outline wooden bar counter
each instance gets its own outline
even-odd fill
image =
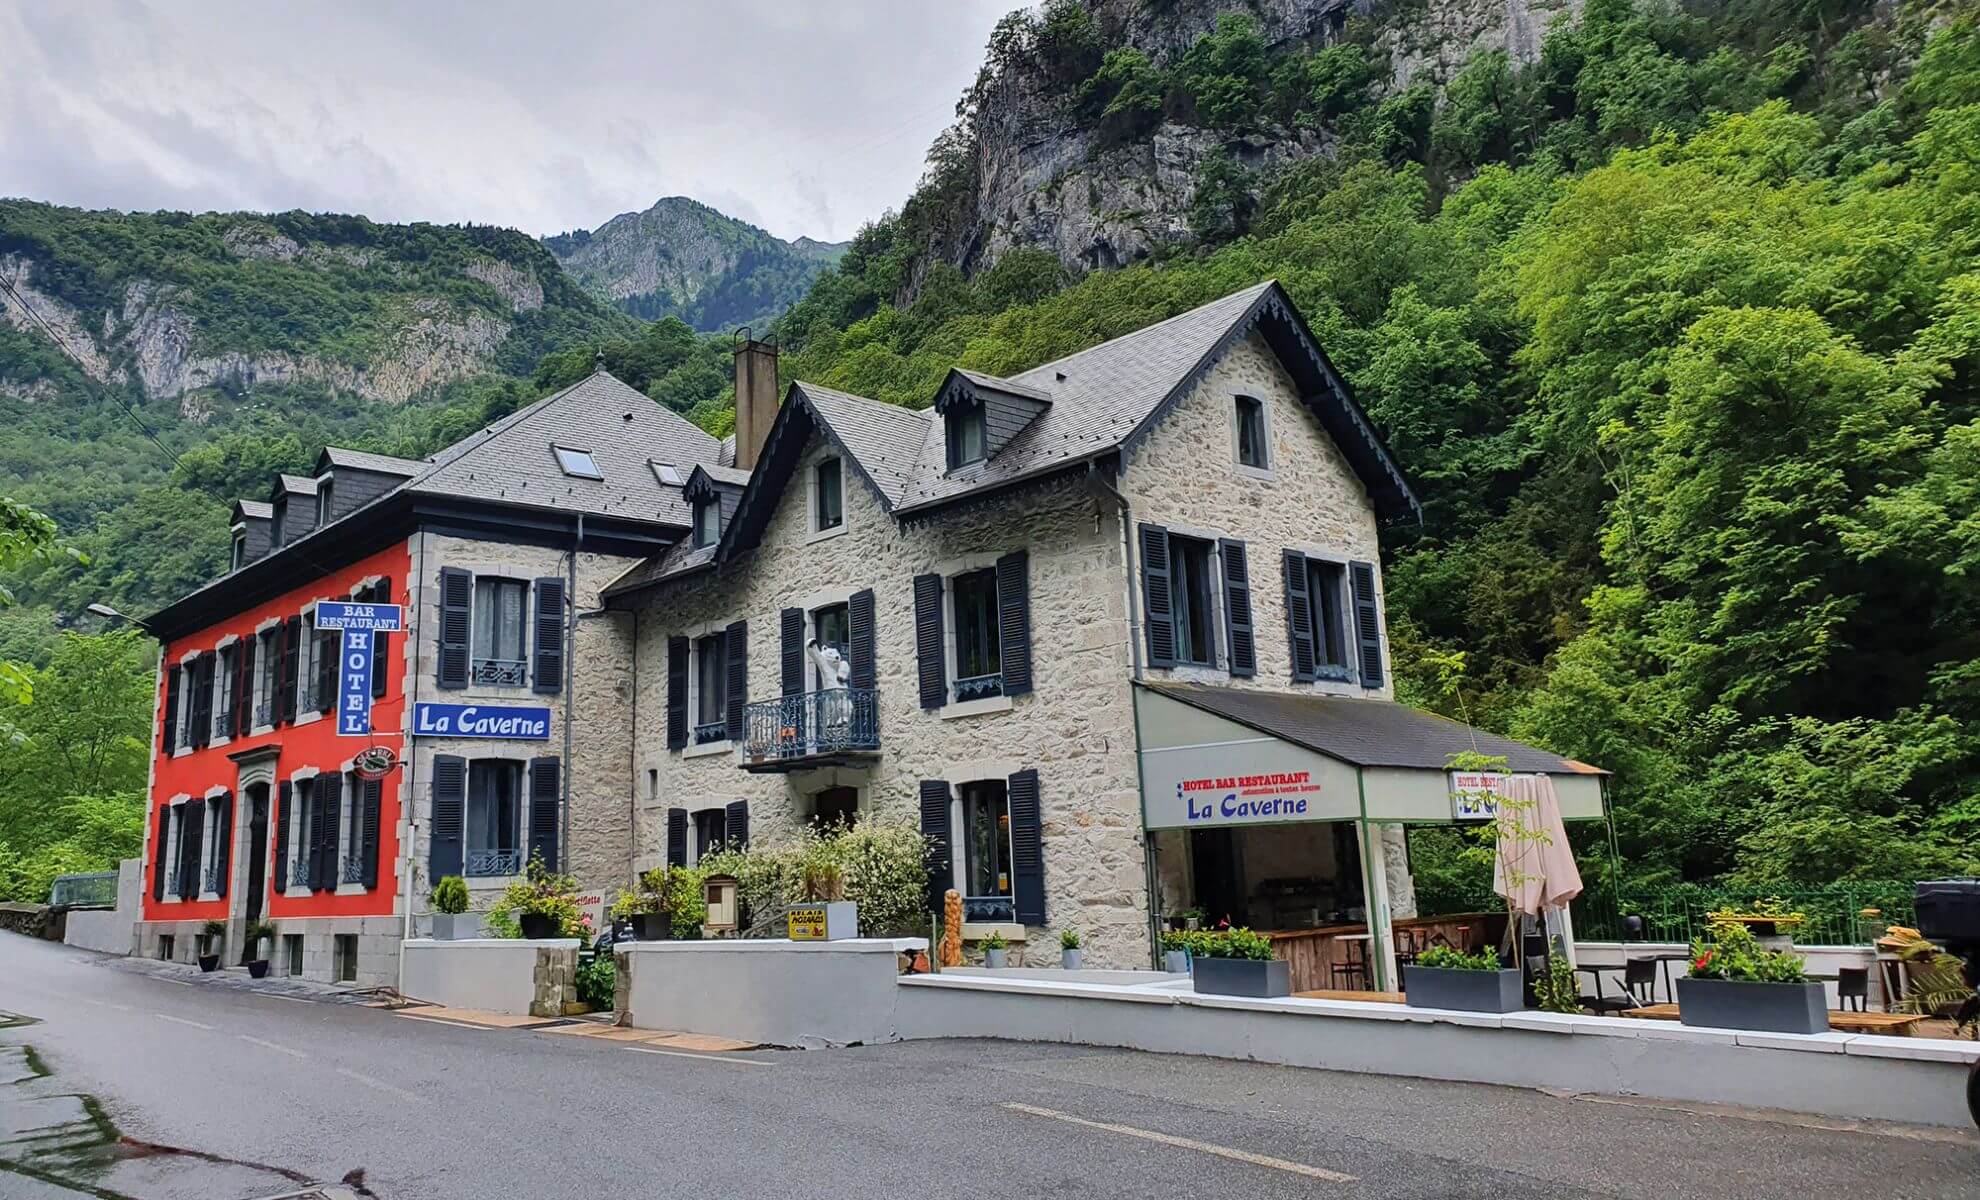
[[[1297,992],[1356,987],[1345,975],[1336,978],[1334,967],[1352,962],[1350,945],[1359,945],[1363,960],[1372,962],[1376,949],[1366,938],[1368,926],[1358,923],[1285,931],[1260,931],[1272,940],[1275,957],[1289,962],[1292,991]],[[1505,927],[1505,913],[1448,914],[1395,920],[1391,925],[1401,942],[1403,935],[1423,945],[1448,944],[1466,950],[1499,944]],[[1359,942],[1345,940],[1359,935]],[[1372,988],[1372,965],[1368,985]],[[1400,988],[1400,980],[1391,983]]]

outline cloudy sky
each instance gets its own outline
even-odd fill
[[[384,221],[473,221],[514,226],[538,235],[596,225],[667,195],[686,194],[783,236],[842,239],[910,193],[926,149],[975,73],[990,27],[1021,0],[676,0],[640,2],[453,0],[392,4],[363,0],[314,5],[178,0],[0,0],[0,193],[86,207],[351,211]]]

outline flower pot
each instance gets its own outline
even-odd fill
[[[1083,958],[1083,951],[1078,948],[1062,948],[1062,968],[1068,970],[1082,970]]]
[[[1198,993],[1232,995],[1259,998],[1272,998],[1290,995],[1290,963],[1279,959],[1260,960],[1198,957],[1191,960],[1193,990]]]
[[[672,940],[672,920],[670,914],[648,913],[638,913],[630,917],[634,940],[643,941]]]
[[[1516,969],[1503,969],[1494,971],[1441,968],[1406,965],[1403,969],[1405,999],[1407,1006],[1477,1012],[1500,1013],[1520,1011],[1524,1007],[1522,973]]]
[[[1829,1030],[1824,987],[1820,982],[1790,983],[1757,982],[1685,977],[1675,981],[1681,1022],[1687,1025],[1760,1031],[1813,1034]]]
[[[1165,971],[1172,974],[1190,974],[1190,958],[1186,950],[1164,950],[1163,961]]]
[[[196,958],[200,969],[203,973],[211,973],[219,969],[220,955],[216,953],[202,954]]]
[[[477,913],[435,913],[432,917],[432,935],[435,940],[467,940],[479,937],[481,932],[481,915]]]
[[[530,940],[545,940],[557,938],[560,933],[560,923],[555,917],[545,914],[528,913],[519,915],[518,922],[523,938]]]
[[[250,960],[246,965],[252,979],[262,979],[267,976],[270,964],[266,959]]]
[[[985,966],[994,969],[1003,969],[1006,965],[1007,950],[1002,948],[985,949]]]

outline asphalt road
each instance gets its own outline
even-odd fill
[[[761,1051],[723,1056],[656,1053],[598,1039],[442,1024],[350,1004],[314,1003],[188,981],[192,976],[0,934],[0,1009],[32,1019],[0,1030],[0,1197],[140,1197],[145,1200],[263,1196],[360,1171],[358,1195],[412,1198],[815,1197],[1198,1197],[1651,1198],[1980,1197],[1980,1137],[1948,1130],[1856,1129],[1769,1114],[1701,1112],[1505,1089],[1086,1048],[980,1041],[914,1043],[826,1052]]]

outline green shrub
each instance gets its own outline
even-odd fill
[[[469,894],[463,877],[450,875],[439,880],[430,893],[429,904],[434,912],[444,914],[464,914],[469,908]]]
[[[1695,978],[1756,982],[1798,983],[1806,981],[1804,957],[1788,951],[1771,951],[1761,947],[1756,937],[1743,923],[1721,922],[1712,926],[1710,941],[1695,942],[1692,947],[1693,958],[1690,974]]]
[[[616,981],[616,969],[613,955],[600,954],[579,965],[574,979],[579,1000],[595,1010],[608,1010],[613,1007]]]
[[[1494,971],[1501,969],[1496,949],[1488,947],[1475,954],[1467,954],[1453,947],[1435,946],[1421,953],[1416,964],[1427,968],[1459,970]]]
[[[1225,930],[1192,930],[1170,931],[1163,935],[1162,943],[1165,950],[1186,950],[1195,958],[1219,958],[1264,961],[1275,957],[1269,937],[1246,928],[1233,928]]]
[[[1003,950],[1007,948],[1007,942],[1001,932],[993,931],[978,942],[981,948],[987,951],[992,950]]]
[[[1541,1010],[1556,1013],[1573,1014],[1581,1011],[1578,983],[1574,969],[1565,956],[1557,954],[1549,957],[1546,970],[1534,979],[1535,995]]]
[[[895,936],[927,932],[926,891],[927,882],[926,841],[917,829],[908,825],[859,824],[806,828],[791,842],[774,847],[754,845],[742,850],[727,850],[703,857],[698,869],[705,875],[726,874],[736,878],[742,903],[756,922],[806,900],[804,882],[808,870],[816,880],[821,866],[837,866],[843,880],[845,899],[857,903],[860,931],[863,936]]]
[[[539,856],[533,854],[527,864],[525,880],[510,886],[484,916],[484,929],[490,936],[508,938],[521,937],[519,917],[523,915],[542,915],[554,918],[558,923],[560,936],[588,941],[593,932],[589,927],[589,918],[582,913],[576,898],[577,887],[574,877],[550,871]]]
[[[1079,949],[1081,945],[1081,936],[1077,930],[1068,928],[1062,931],[1059,938],[1062,949],[1069,950]]]

